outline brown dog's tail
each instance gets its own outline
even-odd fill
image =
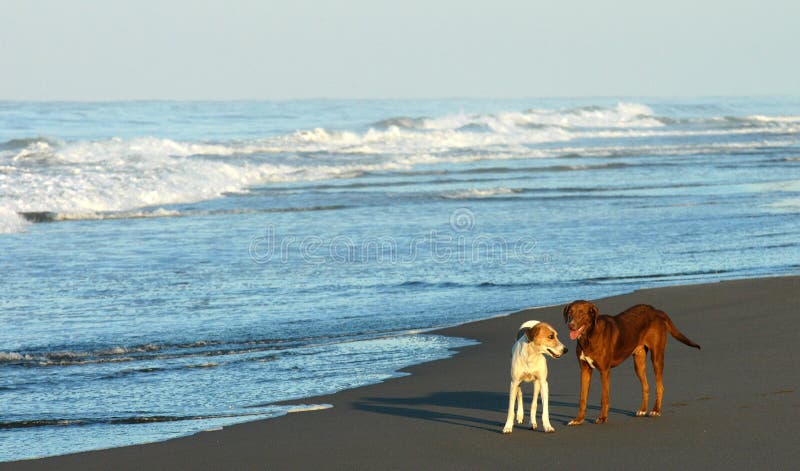
[[[702,348],[697,344],[692,341],[683,334],[677,328],[666,314],[662,312],[664,321],[665,321],[668,330],[673,337],[677,340],[689,346],[700,349]]]

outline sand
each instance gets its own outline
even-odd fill
[[[602,314],[615,314],[635,303],[650,303],[667,312],[681,331],[703,347],[698,351],[670,338],[666,349],[664,406],[661,418],[636,418],[632,412],[639,406],[639,385],[630,359],[611,372],[611,410],[608,424],[566,427],[577,411],[579,371],[574,347],[561,320],[562,306],[526,310],[506,316],[445,329],[438,333],[479,340],[480,345],[462,348],[454,357],[408,368],[409,375],[381,383],[302,401],[333,404],[333,409],[293,414],[278,418],[242,424],[169,441],[0,465],[1,469],[118,469],[493,469],[538,467],[604,469],[796,469],[799,461],[800,388],[800,277],[778,277],[642,290],[629,294],[596,300]],[[558,360],[549,359],[551,420],[557,433],[547,434],[518,424],[512,435],[500,434],[507,408],[510,350],[518,325],[533,318],[554,324],[570,353]],[[594,374],[587,418],[594,419],[599,409],[599,375]],[[526,411],[530,400],[530,385],[525,385]]]

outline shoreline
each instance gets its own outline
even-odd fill
[[[217,469],[221,467],[286,469],[314,466],[329,468],[379,468],[442,467],[446,468],[527,467],[531,461],[576,466],[594,462],[609,468],[640,466],[650,468],[707,467],[716,469],[747,466],[786,468],[800,459],[800,451],[794,449],[792,422],[800,418],[800,396],[793,378],[799,356],[794,342],[800,322],[800,276],[778,276],[644,289],[595,300],[602,314],[612,315],[635,303],[648,303],[666,311],[681,331],[704,348],[698,352],[669,339],[666,353],[664,410],[662,418],[634,418],[632,412],[638,405],[639,387],[631,366],[621,365],[611,373],[611,409],[608,425],[565,426],[577,411],[578,366],[560,314],[563,304],[523,310],[428,332],[477,340],[479,344],[456,349],[452,356],[398,370],[398,375],[375,384],[280,404],[331,404],[333,408],[254,421],[166,441],[21,461],[0,463],[1,469]],[[552,323],[571,352],[560,360],[548,359],[551,418],[557,433],[545,434],[517,425],[511,437],[500,434],[507,406],[508,352],[518,325],[531,318]],[[587,418],[593,419],[599,406],[599,378],[594,374]],[[531,391],[529,384],[523,388],[528,411]],[[652,384],[652,371],[648,360],[648,377]]]

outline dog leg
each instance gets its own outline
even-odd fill
[[[601,401],[601,409],[599,417],[595,421],[596,424],[606,423],[608,419],[610,387],[610,368],[601,370],[601,384],[602,388]]]
[[[537,415],[538,401],[539,396],[541,387],[539,379],[535,379],[533,387],[534,387],[533,397],[531,405],[530,414],[531,427],[534,431],[538,428],[536,416]]]
[[[512,433],[513,429],[514,411],[515,400],[517,397],[517,391],[519,386],[519,382],[512,380],[510,384],[509,400],[509,404],[507,418],[506,422],[503,428],[503,433],[508,434]]]
[[[646,351],[641,347],[633,352],[635,371],[637,376],[641,383],[642,391],[642,401],[640,407],[636,412],[636,416],[640,417],[647,415],[649,392],[649,387],[646,375]]]
[[[592,373],[591,367],[585,361],[579,361],[581,369],[581,387],[580,394],[579,409],[577,417],[568,423],[569,426],[578,425],[582,424],[584,422],[586,410],[588,396],[590,388],[590,384]]]
[[[663,383],[664,350],[664,346],[663,342],[659,348],[653,348],[651,352],[651,361],[652,361],[655,374],[656,386],[656,395],[654,408],[650,411],[649,415],[652,417],[657,417],[661,415],[661,411],[664,388]]]
[[[545,432],[548,433],[552,433],[556,431],[552,426],[549,419],[549,385],[546,379],[541,380],[542,414],[542,420]]]
[[[521,382],[517,389],[517,393],[516,416],[516,423],[520,424],[524,422],[524,405],[522,388],[522,384]]]

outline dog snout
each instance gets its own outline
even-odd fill
[[[564,347],[563,348],[562,355],[567,353],[568,352],[568,348]]]

